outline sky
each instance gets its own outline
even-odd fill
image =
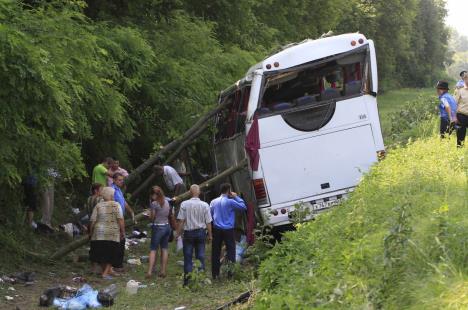
[[[467,16],[468,12],[468,0],[446,0],[447,4],[448,14],[446,21],[448,25],[456,29],[460,34],[468,37],[468,20]]]

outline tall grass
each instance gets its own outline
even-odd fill
[[[262,263],[260,270],[260,286],[262,291],[257,298],[255,309],[366,308],[409,309],[425,309],[468,308],[468,208],[466,151],[455,148],[453,139],[442,141],[434,137],[409,143],[406,147],[398,147],[390,151],[388,157],[373,168],[350,199],[340,206],[321,216],[314,222],[300,225],[297,231],[286,234],[285,241],[273,248],[271,257]]]

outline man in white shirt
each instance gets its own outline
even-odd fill
[[[155,173],[163,176],[167,189],[175,196],[179,195],[185,192],[186,188],[184,184],[182,179],[174,168],[170,166],[166,165],[163,166],[157,165],[154,168]]]
[[[183,202],[182,202],[179,213],[177,217],[178,221],[177,237],[181,236],[183,230],[184,274],[184,285],[188,284],[189,278],[192,271],[192,260],[193,252],[195,249],[195,257],[201,262],[200,270],[205,270],[205,242],[207,237],[210,242],[212,239],[212,229],[211,225],[212,219],[209,205],[205,202],[199,199],[200,189],[198,185],[195,184],[190,187],[192,198]]]

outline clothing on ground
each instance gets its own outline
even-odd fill
[[[209,205],[205,202],[197,198],[192,198],[185,201],[181,204],[177,219],[181,220],[185,220],[184,229],[185,231],[189,231],[199,229],[206,229],[207,225],[212,222],[212,218]]]
[[[105,201],[97,204],[92,213],[90,221],[95,223],[93,232],[91,240],[104,240],[111,241],[120,242],[120,234],[119,219],[123,219],[123,217],[120,206],[117,202],[113,201]]]
[[[247,209],[244,200],[237,196],[231,198],[224,194],[219,197],[213,200],[210,205],[211,213],[213,220],[213,225],[220,229],[233,229],[235,224],[235,210],[246,211]]]
[[[111,187],[114,188],[115,192],[114,193],[114,200],[120,204],[122,215],[125,216],[126,207],[125,209],[126,201],[124,195],[121,189],[117,185],[113,184],[112,185]]]
[[[107,168],[101,163],[94,167],[92,175],[92,183],[98,183],[102,185],[102,186],[106,186],[107,184]]]
[[[163,176],[166,185],[170,191],[174,191],[176,185],[179,184],[183,184],[183,180],[182,179],[174,168],[166,165],[167,166],[163,166],[164,171]]]

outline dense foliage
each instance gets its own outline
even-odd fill
[[[446,29],[443,24],[444,2],[440,0],[383,1],[343,0],[241,0],[237,1],[129,0],[112,1],[98,0],[26,0],[22,1],[6,0],[0,2],[0,97],[1,103],[0,126],[0,213],[4,215],[18,209],[22,196],[19,184],[26,175],[34,172],[43,182],[48,167],[54,167],[61,173],[61,181],[71,181],[74,186],[77,180],[89,174],[91,167],[103,156],[112,155],[118,157],[127,169],[137,165],[156,148],[178,136],[194,122],[198,116],[215,103],[218,92],[242,76],[248,67],[270,52],[289,42],[316,37],[332,29],[335,33],[359,31],[374,39],[378,49],[380,73],[385,85],[423,86],[438,78],[445,62]],[[198,147],[200,153],[207,154],[210,146]],[[2,221],[13,220],[14,216],[2,216]]]
[[[463,150],[454,148],[454,141],[440,141],[434,134],[432,138],[415,141],[404,148],[395,149],[365,177],[357,190],[346,203],[319,217],[316,221],[301,225],[296,232],[289,233],[283,242],[275,247],[261,267],[260,276],[261,293],[256,298],[255,309],[338,309],[378,308],[389,309],[460,309],[468,307],[467,290],[468,266],[466,258],[468,254],[467,240],[468,236],[467,186],[465,154]]]

